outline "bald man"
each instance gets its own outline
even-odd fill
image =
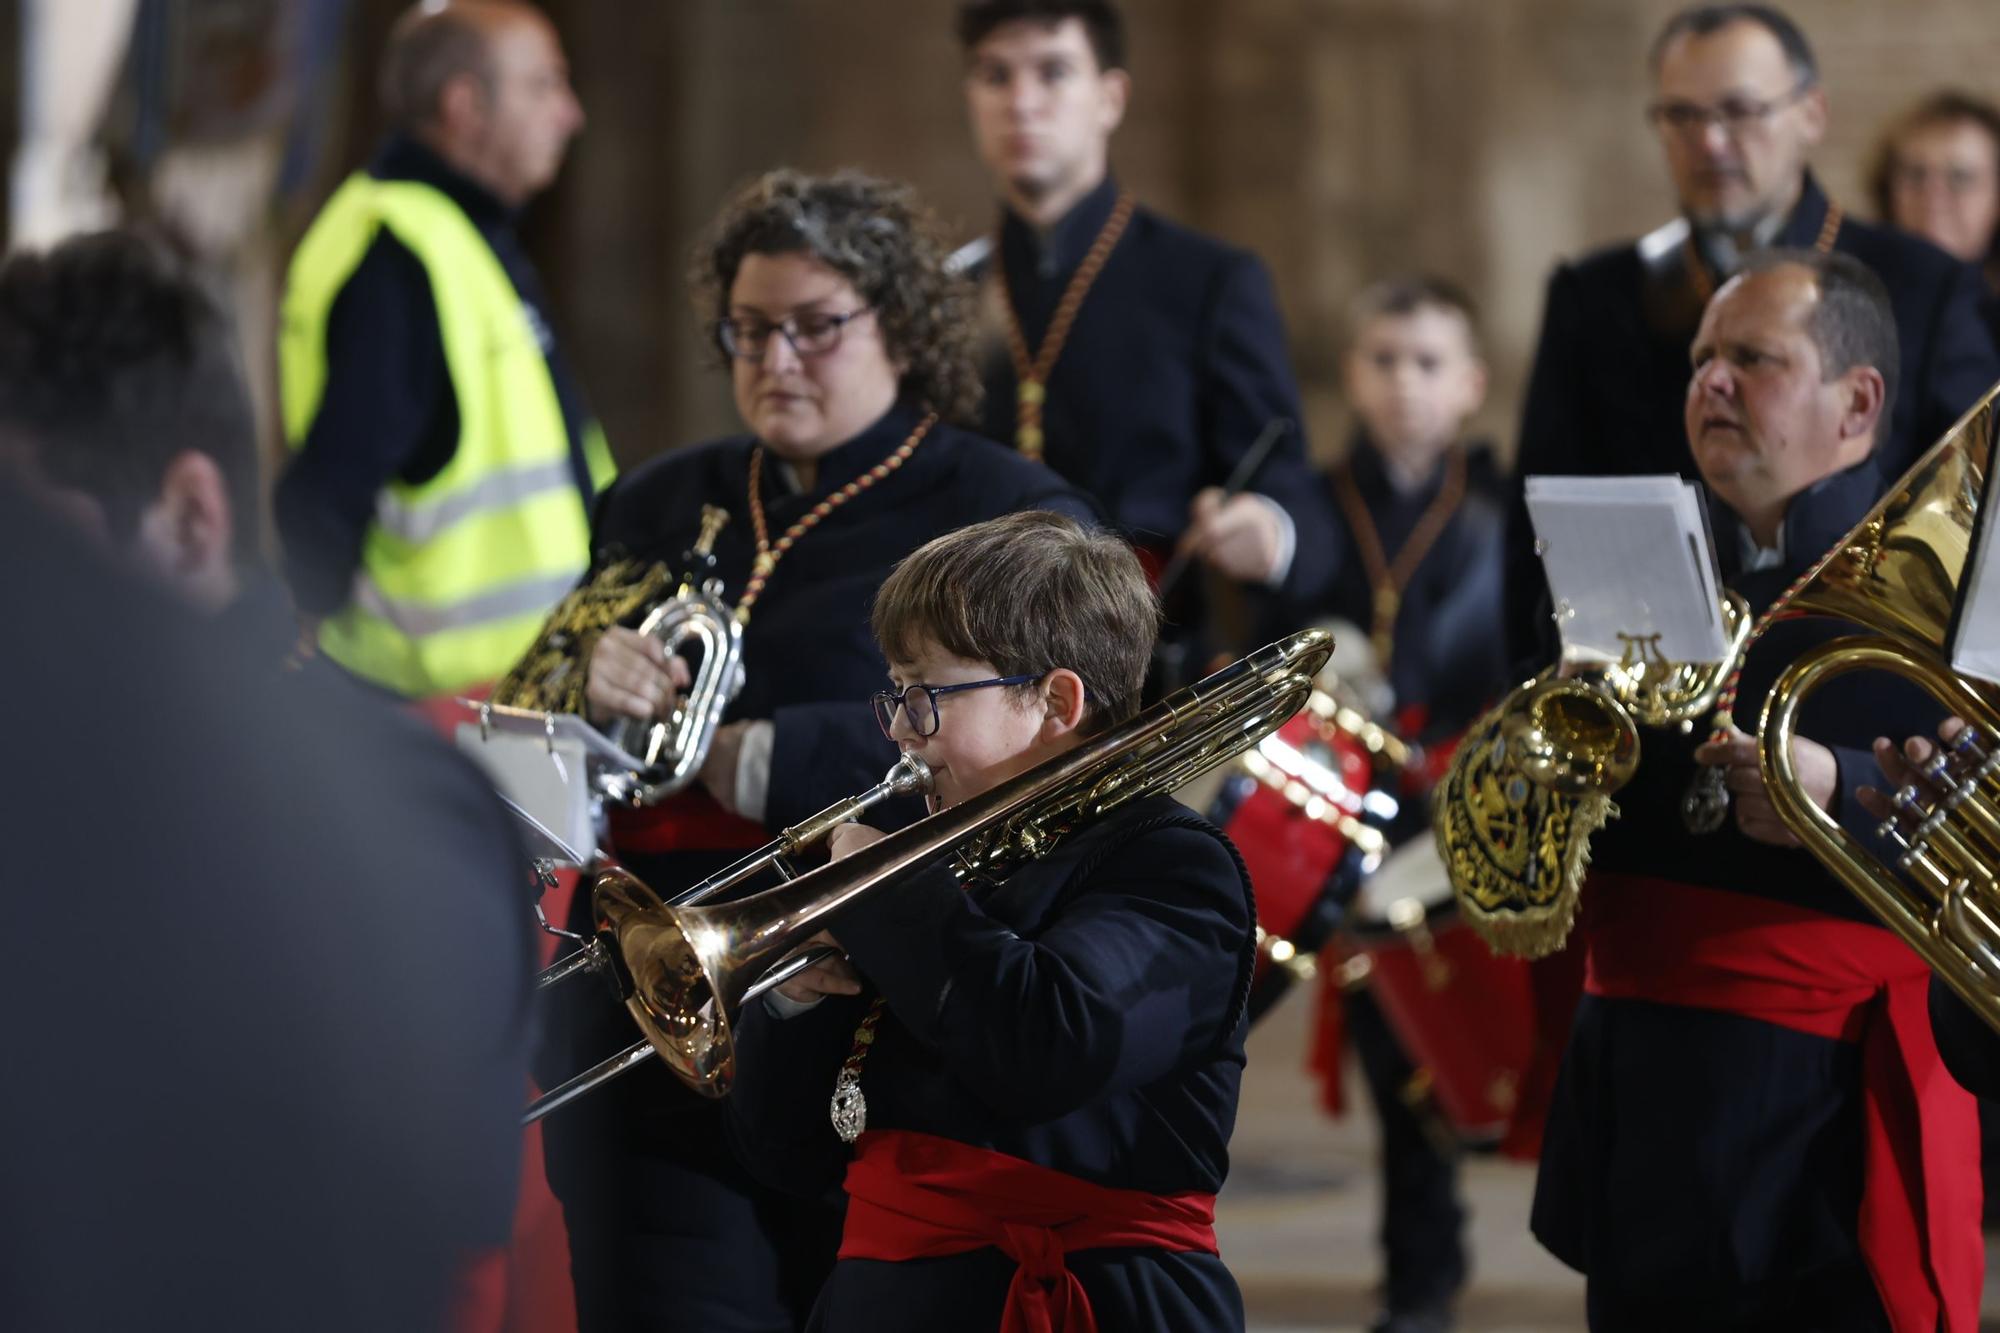
[[[1972,1330],[1983,1276],[1977,1138],[1972,1101],[1946,1077],[1924,1011],[1929,970],[1788,832],[1763,784],[1754,737],[1734,731],[1720,741],[1649,730],[1637,774],[1617,795],[1620,817],[1593,837],[1583,913],[1567,947],[1586,951],[1589,973],[1549,1115],[1532,1215],[1533,1232],[1556,1256],[1586,1274],[1590,1328],[1624,1333],[1785,1329],[1840,1333]],[[1881,449],[1904,374],[1892,306],[1881,281],[1853,255],[1795,250],[1757,253],[1712,296],[1692,342],[1682,418],[1687,446],[1705,484],[1723,582],[1760,615],[1856,525],[1888,486]],[[1802,708],[1792,751],[1803,793],[1864,838],[1875,820],[1850,797],[1856,781],[1884,785],[1869,748],[1877,733],[1908,734],[1934,722],[1936,707],[1898,682],[1859,672],[1818,691]],[[1784,666],[1846,628],[1819,618],[1774,623],[1743,658],[1736,718],[1749,726]],[[1680,808],[1698,764],[1723,768],[1734,817],[1714,834],[1689,833]]]
[[[318,621],[323,653],[362,677],[408,697],[455,692],[498,678],[531,642],[545,614],[588,564],[588,508],[614,470],[601,434],[556,346],[538,281],[515,230],[518,212],[553,181],[583,118],[556,32],[537,8],[510,0],[464,0],[413,9],[396,25],[382,66],[381,95],[394,130],[370,166],[341,185],[303,240],[289,270],[280,345],[284,428],[294,458],[277,487],[276,512],[295,600]]]

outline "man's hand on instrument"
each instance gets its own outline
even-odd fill
[[[888,836],[884,832],[862,824],[850,822],[835,826],[828,838],[828,847],[831,859],[838,860]]]
[[[1726,739],[1704,743],[1695,751],[1696,762],[1725,767],[1725,783],[1732,794],[1735,821],[1746,837],[1775,846],[1796,846],[1800,844],[1778,814],[1765,785],[1759,763],[1757,738],[1733,729]],[[1793,737],[1793,760],[1803,791],[1824,810],[1832,811],[1838,779],[1838,764],[1831,750],[1803,737]]]
[[[826,996],[859,994],[861,987],[860,979],[851,965],[844,958],[836,956],[814,965],[775,988],[776,993],[797,1004],[811,1004]],[[823,931],[811,938],[803,948],[809,950],[827,946],[838,948],[838,942],[828,933]]]
[[[1911,736],[1899,747],[1887,737],[1877,737],[1873,743],[1873,753],[1891,789],[1884,791],[1865,785],[1856,788],[1855,797],[1865,811],[1878,819],[1889,819],[1895,814],[1893,791],[1909,784],[1927,790],[1931,785],[1921,771],[1937,754],[1937,745],[1923,736]],[[1944,720],[1938,727],[1938,737],[1947,744],[1954,742],[1967,726],[1962,718],[1954,716]]]
[[[586,715],[597,725],[620,717],[648,721],[670,711],[680,692],[690,686],[693,680],[687,663],[677,655],[669,654],[659,641],[628,628],[613,626],[600,635],[588,662],[585,694]]]
[[[1276,570],[1284,542],[1284,528],[1272,502],[1259,494],[1242,492],[1224,502],[1222,489],[1208,486],[1196,495],[1190,509],[1191,525],[1180,542],[1180,549],[1234,581],[1255,584],[1268,583]]]

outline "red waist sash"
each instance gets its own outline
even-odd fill
[[[863,1132],[845,1180],[849,1203],[839,1257],[899,1261],[954,1255],[988,1247],[999,1249],[1019,1265],[1008,1291],[1000,1333],[1095,1333],[1097,1326],[1086,1292],[1064,1262],[1069,1251],[1113,1246],[1216,1253],[1213,1194],[1159,1195],[1098,1185],[1020,1159],[936,1136],[890,1130]]]
[[[614,849],[627,853],[660,853],[680,851],[721,851],[754,849],[770,839],[762,826],[725,810],[704,788],[692,786],[653,807],[614,807],[610,813],[610,840]]]
[[[1860,1247],[1896,1333],[1935,1333],[1941,1311],[1945,1333],[1974,1333],[1984,1267],[1977,1124],[1974,1100],[1944,1069],[1927,1015],[1929,971],[1919,956],[1888,930],[1767,899],[1639,876],[1591,874],[1586,989],[1591,994],[1719,1010],[1862,1046],[1865,1152],[1858,1232]]]

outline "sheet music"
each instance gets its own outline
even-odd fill
[[[1996,499],[1993,473],[2000,469],[1990,469],[1976,515],[1972,544],[1961,576],[1960,599],[1951,633],[1950,664],[1955,672],[1989,682],[2000,683],[2000,571],[1993,567],[2000,559],[2000,542],[1993,539],[1987,518]]]
[[[473,719],[460,723],[454,734],[459,747],[481,765],[505,800],[526,816],[530,843],[541,844],[536,852],[563,861],[562,850],[586,853],[597,845],[598,795],[592,779],[593,764],[621,771],[631,767],[630,757],[580,717],[492,706],[461,699]],[[548,836],[536,838],[537,829]]]
[[[1631,477],[1530,476],[1526,482],[1526,497],[1555,605],[1566,656],[1615,661],[1634,650],[1675,662],[1708,663],[1722,661],[1729,649],[1720,616],[1721,585],[1699,488],[1675,475]]]

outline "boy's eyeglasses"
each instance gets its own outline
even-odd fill
[[[939,700],[942,696],[957,692],[999,686],[1019,686],[1039,681],[1045,673],[1001,677],[965,683],[940,686],[913,683],[899,691],[880,691],[870,696],[875,715],[884,735],[893,738],[892,729],[899,710],[907,710],[910,728],[919,738],[935,735],[940,723]]]

